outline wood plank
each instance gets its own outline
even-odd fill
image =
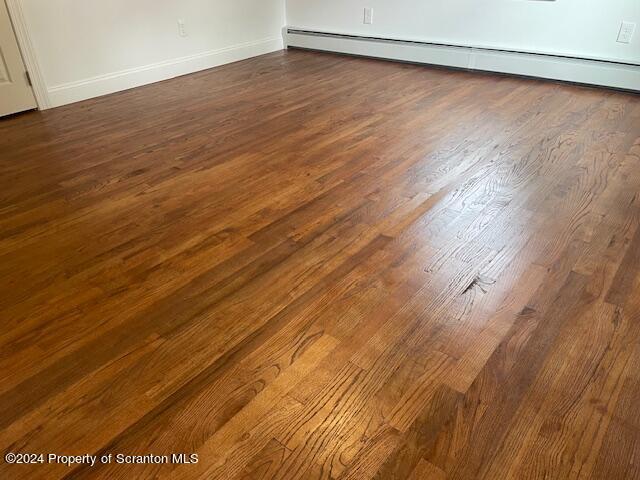
[[[200,462],[190,465],[0,465],[1,478],[207,478],[352,479],[369,478],[500,479],[638,478],[639,431],[634,408],[638,403],[640,267],[640,100],[633,94],[518,78],[447,70],[315,52],[283,51],[69,106],[0,119],[0,451],[73,454],[197,452]]]

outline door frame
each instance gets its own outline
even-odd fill
[[[43,110],[47,109],[51,106],[47,90],[28,29],[24,15],[21,0],[0,0],[5,2],[6,4],[10,19],[13,25],[14,31],[22,57],[30,78],[34,94],[39,110]]]

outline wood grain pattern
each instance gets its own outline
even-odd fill
[[[199,454],[197,464],[0,465],[1,479],[427,479],[640,479],[640,236],[640,96],[545,82],[298,51],[285,51],[50,111],[0,119],[0,427],[1,452],[146,455]]]

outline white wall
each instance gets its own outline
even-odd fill
[[[53,106],[62,104],[151,82],[282,48],[281,30],[285,22],[284,0],[21,0],[24,17],[45,84]],[[177,19],[185,20],[188,37],[178,35]]]
[[[285,0],[11,0],[11,4],[20,6],[50,104],[56,106],[156,81],[276,50],[282,47],[281,29],[285,22]],[[510,50],[533,51],[635,63],[640,63],[640,0],[559,0],[555,1],[517,0],[286,0],[287,25],[305,29],[460,45],[483,46]],[[621,20],[638,22],[638,30],[630,45],[617,43],[616,38]],[[364,6],[374,7],[374,25],[364,25],[362,21]],[[179,37],[177,19],[185,20],[188,37]]]
[[[640,63],[640,0],[559,0],[555,1],[517,0],[287,0],[287,23],[291,27],[320,31],[381,37],[532,52],[537,52],[636,63]],[[631,44],[621,44],[616,41],[622,19],[638,23],[637,31]],[[363,25],[363,7],[374,7],[374,25]]]

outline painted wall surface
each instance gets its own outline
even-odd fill
[[[285,22],[284,0],[22,0],[24,15],[46,85],[50,88],[120,71],[263,40],[281,38],[281,29]],[[182,38],[178,33],[177,19],[184,19],[188,36]]]
[[[640,0],[398,0],[287,0],[287,22],[288,26],[312,30],[459,45],[464,45],[602,59],[635,63],[640,63]],[[632,43],[624,44],[616,42],[622,20],[638,23]],[[375,20],[371,26],[363,24],[364,7],[373,7]]]

